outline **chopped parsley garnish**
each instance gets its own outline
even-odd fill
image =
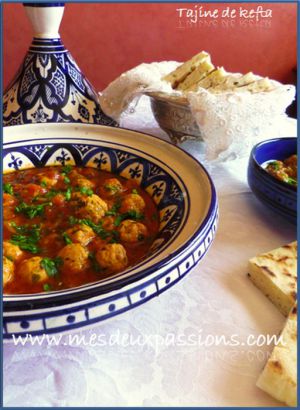
[[[69,245],[67,244],[72,244],[73,242],[70,237],[65,231],[62,235],[66,244]]]
[[[69,217],[69,222],[71,225],[80,224],[84,224],[90,227],[97,235],[101,237],[101,239],[105,239],[109,237],[111,234],[102,227],[102,223],[100,220],[99,224],[96,224],[89,219],[79,219],[72,216]]]
[[[297,180],[293,179],[295,178],[288,177],[285,182],[286,182],[291,185],[293,186],[297,186]]]
[[[118,231],[112,230],[114,231],[109,232],[111,233],[111,238],[109,242],[110,243],[119,243],[120,241],[120,235]]]
[[[20,249],[36,254],[40,251],[38,244],[40,237],[40,225],[35,224],[30,226],[28,225],[18,226],[13,222],[11,222],[11,226],[15,229],[17,233],[11,236],[10,243],[19,246]]]
[[[278,161],[272,161],[274,162],[270,162],[268,165],[268,167],[271,167],[274,171],[278,171],[280,169],[280,165]]]
[[[107,216],[116,216],[121,206],[121,201],[119,200],[117,200],[111,208],[111,209],[104,214]]]
[[[52,189],[49,190],[45,195],[45,196],[47,199],[51,199],[59,193],[61,191],[52,188]]]
[[[70,187],[68,187],[66,191],[65,190],[64,195],[67,201],[70,201],[72,193],[72,188]]]
[[[15,211],[18,213],[22,213],[27,217],[30,219],[32,219],[43,214],[44,212],[44,207],[48,205],[52,205],[52,203],[51,202],[47,202],[42,204],[34,205],[30,205],[24,202],[22,202],[17,206],[15,207]]]
[[[61,173],[64,175],[66,175],[70,173],[73,167],[74,166],[68,165],[66,165],[62,167],[62,169]]]
[[[132,189],[132,194],[139,194],[137,189],[133,188],[135,189]]]
[[[91,188],[82,186],[83,187],[79,187],[78,189],[81,194],[85,195],[90,196],[94,194],[93,190]]]
[[[109,184],[105,184],[104,186],[105,190],[111,192],[111,193],[115,193],[119,191],[120,189],[118,185]]]
[[[47,188],[48,184],[47,183],[45,180],[42,180],[40,184],[42,187]]]
[[[70,184],[70,182],[71,182],[69,177],[65,176],[64,179],[64,183],[66,184]]]
[[[53,259],[46,257],[42,259],[42,260],[40,263],[41,266],[46,272],[49,277],[52,277],[58,274],[59,273],[58,269],[60,265],[61,266],[63,262],[61,258],[59,257],[53,258]]]
[[[142,220],[144,219],[144,215],[136,211],[132,210],[125,213],[118,215],[115,220],[114,223],[115,226],[119,226],[123,220],[128,219],[136,220],[137,221]]]
[[[13,186],[9,183],[4,183],[3,186],[3,192],[8,194],[13,195],[14,193]]]
[[[97,261],[96,257],[95,256],[95,252],[90,252],[88,256],[91,262],[92,267],[95,272],[100,272],[104,269],[102,269]]]
[[[46,283],[43,285],[43,289],[46,293],[47,292],[52,290],[52,286],[50,284]]]

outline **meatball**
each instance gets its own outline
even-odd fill
[[[125,268],[128,264],[128,260],[125,248],[120,244],[107,244],[101,249],[97,251],[96,255],[96,259],[98,263],[101,268],[106,269],[112,272],[117,272]]]
[[[14,263],[9,259],[5,256],[3,256],[3,286],[7,285],[9,283],[13,280],[14,274]]]
[[[103,229],[107,231],[111,231],[115,229],[116,227],[114,223],[116,218],[112,216],[105,216],[102,220],[102,225]]]
[[[15,214],[13,205],[17,204],[16,203],[16,200],[12,195],[5,193],[3,195],[3,216],[4,220],[8,220],[14,218]]]
[[[131,220],[124,220],[121,224],[119,228],[120,237],[121,241],[132,243],[144,240],[148,233],[147,227],[143,224],[142,223]]]
[[[122,200],[122,203],[120,208],[120,212],[123,213],[131,211],[135,211],[139,213],[142,213],[145,207],[145,203],[143,198],[138,194],[126,194]]]
[[[61,257],[63,261],[63,265],[62,268],[64,272],[71,273],[78,273],[87,268],[88,264],[88,252],[82,245],[77,243],[67,245],[58,253],[58,257]]]
[[[86,178],[75,170],[73,170],[70,174],[70,176],[73,180],[72,185],[78,187],[91,188],[91,189],[95,187],[95,183]]]
[[[72,242],[78,243],[82,245],[82,246],[86,246],[95,236],[95,234],[93,230],[88,226],[84,224],[79,224],[75,225],[66,231],[66,233],[70,238]]]
[[[103,187],[100,188],[101,193],[104,195],[109,196],[113,196],[123,191],[123,187],[121,183],[118,179],[114,178],[109,178],[104,181]]]
[[[20,259],[23,254],[23,252],[18,246],[6,241],[4,241],[3,244],[3,254],[8,258],[13,261],[16,261]]]
[[[77,208],[78,208],[76,212],[78,217],[90,219],[95,223],[99,223],[99,222],[105,214],[108,209],[107,203],[98,196],[94,194],[90,196],[84,196],[79,193],[75,193],[73,197],[77,202]]]
[[[18,268],[18,274],[22,276],[29,282],[40,282],[44,281],[48,279],[48,276],[46,270],[42,267],[41,262],[42,262],[43,258],[36,256],[22,261]]]
[[[57,173],[58,174],[52,177],[54,178],[52,178],[42,175],[39,176],[39,182],[44,186],[48,188],[50,188],[54,187],[57,183],[58,182],[59,174]]]

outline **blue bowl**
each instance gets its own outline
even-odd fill
[[[9,342],[14,336],[38,335],[67,332],[82,328],[89,327],[134,308],[166,291],[187,275],[203,258],[212,244],[217,227],[218,215],[218,204],[215,190],[212,180],[200,163],[183,151],[171,144],[157,138],[140,133],[118,128],[96,125],[64,123],[51,124],[47,123],[4,127],[3,162],[3,172],[13,172],[19,169],[55,165],[65,165],[69,164],[92,167],[111,172],[128,179],[133,179],[153,198],[159,212],[159,231],[148,255],[136,265],[116,274],[82,286],[57,291],[32,294],[4,295],[3,302],[3,339]]]
[[[251,189],[258,199],[278,214],[294,224],[297,224],[297,188],[277,179],[271,175],[264,169],[264,165],[267,161],[276,160],[283,160],[292,155],[297,153],[297,138],[292,137],[290,138],[278,138],[264,141],[254,146],[251,152],[248,167],[248,182]]]

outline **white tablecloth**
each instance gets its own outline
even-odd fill
[[[66,336],[50,341],[44,340],[42,346],[29,344],[22,345],[4,344],[4,406],[221,406],[280,406],[277,402],[255,386],[259,374],[272,349],[272,345],[252,346],[245,342],[248,336],[271,335],[277,334],[283,326],[284,318],[272,304],[247,278],[247,262],[250,257],[296,239],[296,228],[275,215],[260,203],[249,190],[246,180],[247,159],[214,166],[205,163],[217,188],[220,210],[220,220],[216,238],[207,255],[189,275],[166,293],[129,312],[77,334],[85,338],[77,345]],[[159,129],[150,112],[148,104],[144,99],[134,112],[123,117],[122,125],[168,139],[165,133]],[[187,142],[181,146],[199,159],[203,159],[201,143]],[[285,134],[296,135],[296,121],[288,120],[285,127]],[[240,341],[240,345],[226,344],[233,336]],[[218,346],[216,336],[222,338]]]

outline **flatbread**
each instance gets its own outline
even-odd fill
[[[248,267],[249,276],[253,283],[273,302],[283,315],[287,316],[296,301],[297,295],[297,241],[250,259]]]
[[[205,62],[209,62],[210,64],[210,55],[206,52],[203,51],[194,56],[189,60],[182,64],[173,71],[162,78],[162,80],[171,83],[172,88],[175,89],[179,84],[185,80],[185,78],[201,64]]]
[[[266,364],[258,380],[256,385],[276,399],[290,406],[297,406],[297,304],[295,304],[288,317],[284,328],[281,334],[281,342],[276,346],[274,348],[270,358]]]
[[[213,64],[211,63],[210,59],[206,59],[201,63],[186,77],[184,81],[180,82],[176,89],[185,92],[191,91],[197,88],[197,84],[202,80],[208,75],[213,72],[215,68]]]

